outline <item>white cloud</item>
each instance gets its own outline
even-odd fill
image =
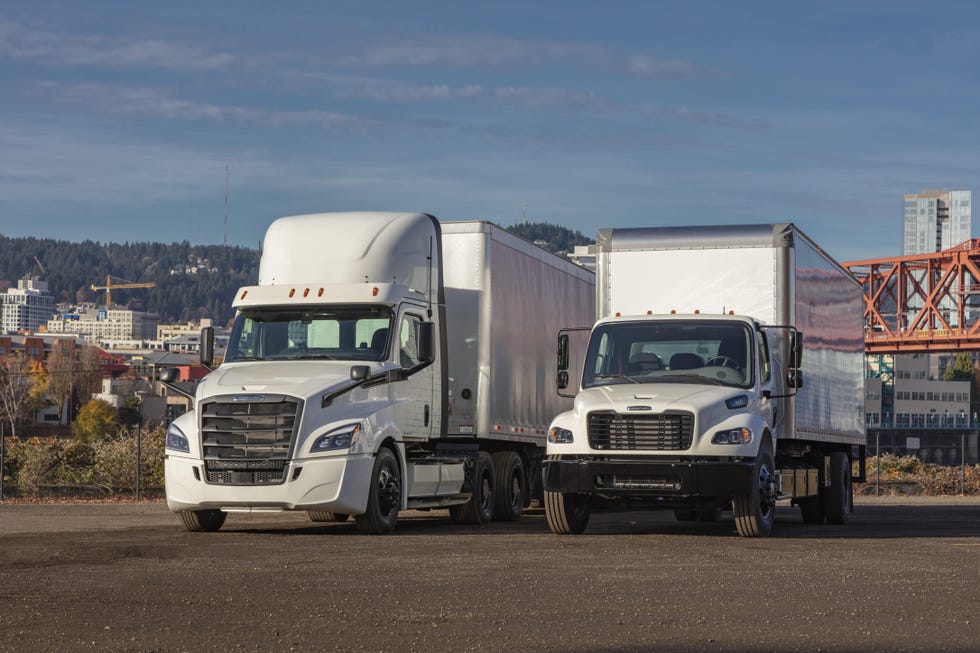
[[[340,59],[339,64],[344,67],[364,68],[433,66],[455,68],[499,67],[510,64],[526,65],[531,64],[597,67],[639,77],[676,79],[706,76],[710,72],[691,62],[661,59],[647,54],[619,55],[608,48],[587,43],[535,42],[504,37],[471,35],[467,36],[432,36],[420,41],[381,44],[367,47],[359,53],[350,54]]]
[[[111,38],[99,35],[78,35],[38,30],[21,23],[0,19],[0,56],[39,63],[67,66],[98,66],[115,68],[130,67],[152,67],[168,69],[214,69],[228,66],[236,62],[235,55],[219,52],[211,52],[185,44],[170,43],[155,39],[136,40],[121,38]]]
[[[367,123],[365,118],[336,112],[312,110],[297,111],[285,110],[271,110],[229,106],[178,98],[155,88],[119,86],[95,83],[67,84],[44,82],[35,85],[31,93],[67,104],[78,105],[103,113],[185,120],[203,120],[230,121],[271,125],[315,125],[323,128],[356,127]]]

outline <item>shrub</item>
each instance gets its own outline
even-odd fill
[[[104,401],[96,399],[88,402],[81,409],[72,425],[72,432],[75,437],[84,442],[93,442],[118,433],[120,426],[119,413],[113,406]]]

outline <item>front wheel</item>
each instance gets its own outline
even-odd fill
[[[570,534],[580,534],[584,532],[589,522],[591,511],[591,495],[585,494],[568,494],[544,491],[544,500],[547,522],[553,533],[561,535]]]
[[[218,510],[196,510],[192,511],[183,511],[178,513],[183,524],[186,530],[192,532],[215,532],[219,530],[225,522],[227,515],[224,511]]]
[[[733,501],[733,510],[738,534],[743,537],[752,537],[769,536],[774,520],[776,495],[777,491],[774,472],[773,455],[769,444],[765,443],[760,447],[756,460],[753,478],[754,486],[749,494],[736,496]]]
[[[354,516],[359,531],[364,534],[376,535],[389,533],[394,530],[401,505],[401,476],[397,458],[389,448],[381,448],[377,454],[373,468],[366,513]]]

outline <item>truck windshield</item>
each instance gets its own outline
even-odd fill
[[[225,360],[231,362],[263,360],[326,359],[373,361],[383,360],[387,356],[392,319],[391,308],[375,306],[350,306],[346,307],[320,307],[305,309],[243,309],[235,319]]]
[[[672,383],[705,384],[748,387],[752,384],[753,356],[751,332],[745,324],[699,320],[695,322],[665,321],[622,322],[600,325],[592,334],[585,364],[583,387],[628,383]]]

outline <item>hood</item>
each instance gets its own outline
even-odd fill
[[[648,412],[659,413],[669,410],[685,410],[699,413],[704,409],[722,404],[727,398],[746,394],[746,390],[730,387],[659,383],[655,384],[637,384],[627,383],[589,388],[579,393],[576,398],[576,410],[583,411],[610,410],[622,413],[637,413]]]
[[[256,362],[224,364],[206,377],[198,386],[198,398],[209,396],[243,392],[258,392],[290,395],[305,398],[350,384],[350,369],[354,363],[333,361],[291,361],[287,362]]]

